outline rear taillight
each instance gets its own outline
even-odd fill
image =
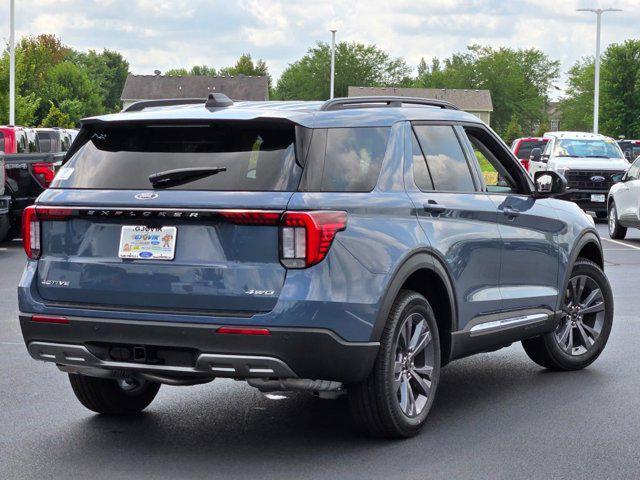
[[[528,159],[520,159],[520,161],[527,172],[529,171],[530,165],[530,160]]]
[[[41,251],[41,221],[46,220],[64,220],[72,214],[73,210],[64,208],[58,208],[38,207],[33,205],[23,209],[22,220],[22,233],[23,245],[25,252],[30,259],[39,259]]]
[[[347,216],[346,212],[334,211],[321,211],[297,212],[287,211],[282,216],[280,223],[280,261],[286,268],[305,268],[316,264],[323,260],[327,254],[337,232],[346,229]]]
[[[33,163],[33,173],[35,177],[40,184],[44,188],[48,188],[55,176],[54,166],[50,163],[39,163]]]

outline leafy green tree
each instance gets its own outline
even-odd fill
[[[73,62],[86,69],[88,75],[92,82],[97,82],[98,92],[101,97],[104,107],[107,112],[113,112],[121,110],[122,104],[120,98],[125,81],[129,73],[129,64],[120,53],[108,49],[104,49],[101,54],[91,49],[87,54],[82,53],[78,55],[77,60]]]
[[[601,131],[613,137],[623,135],[627,138],[640,138],[640,40],[628,40],[621,44],[614,44],[609,46],[605,52],[602,59],[600,117]]]
[[[521,126],[520,127],[520,122],[516,115],[514,115],[509,122],[503,134],[503,140],[509,145],[517,138],[523,137],[524,133]]]
[[[164,74],[166,76],[185,76],[189,75],[189,70],[185,69],[187,68],[181,67],[183,68],[175,68],[167,70]]]
[[[580,60],[569,69],[568,74],[568,78],[566,91],[567,95],[560,101],[559,106],[561,114],[562,128],[567,130],[588,131],[592,130],[593,117],[594,77],[595,71],[593,58],[587,57]]]
[[[487,46],[471,45],[465,53],[456,53],[442,62],[437,59],[433,60],[430,66],[423,61],[419,65],[417,78],[414,83],[416,87],[429,88],[485,89],[491,92],[494,109],[492,116],[492,123],[495,129],[502,133],[506,132],[506,127],[516,117],[520,128],[526,132],[530,132],[545,119],[548,100],[548,90],[559,75],[559,62],[551,60],[546,54],[536,49],[514,49],[501,47],[497,49]]]
[[[213,67],[205,65],[194,65],[189,71],[185,68],[177,68],[171,69],[166,71],[164,75],[169,76],[217,76],[218,74],[217,70]]]
[[[74,126],[74,124],[68,114],[64,113],[59,109],[51,102],[49,111],[47,115],[40,124],[40,127],[53,127],[70,128]]]
[[[368,45],[352,42],[339,42],[336,46],[335,73],[335,96],[339,97],[347,95],[348,86],[398,86],[406,83],[411,70],[402,58],[393,58],[386,52],[373,45]],[[286,68],[277,83],[275,94],[279,99],[320,100],[329,98],[330,78],[330,45],[319,41],[316,46],[309,49],[303,57]]]

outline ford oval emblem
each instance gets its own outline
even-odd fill
[[[139,256],[142,258],[149,258],[153,256],[152,252],[144,251],[143,251],[139,253]]]
[[[144,192],[137,194],[133,197],[138,200],[148,200],[158,198],[158,194],[153,192]]]
[[[593,176],[589,179],[593,182],[598,183],[603,182],[605,181],[605,177],[598,175],[594,176]]]

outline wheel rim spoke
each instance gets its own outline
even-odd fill
[[[581,322],[581,326],[587,331],[594,340],[599,336],[599,332],[595,330],[595,329],[583,322]]]
[[[593,345],[594,341],[592,338],[590,338],[583,326],[582,322],[578,322],[577,324],[578,330],[582,339],[585,348],[588,349]]]
[[[584,309],[585,308],[589,307],[594,303],[596,299],[601,298],[602,296],[600,289],[595,288],[591,293],[590,293],[584,301],[584,302],[580,303],[580,307]]]
[[[427,365],[423,365],[425,366],[416,367],[412,370],[415,372],[419,375],[423,377],[425,377],[430,381],[432,376],[433,368],[434,367]]]
[[[431,382],[421,377],[414,369],[411,373],[412,377],[420,390],[422,395],[428,397],[430,390],[431,386]]]
[[[605,307],[604,302],[600,302],[587,308],[584,308],[581,312],[582,315],[585,315],[593,313],[597,313],[601,312],[605,310]]]
[[[409,383],[406,377],[402,375],[400,382],[400,406],[403,411],[404,412],[409,415],[408,410],[409,395],[408,394],[409,387]]]
[[[426,323],[423,319],[416,324],[413,334],[409,343],[409,347],[415,351],[418,344],[421,340],[421,336],[422,337],[426,331]]]
[[[427,331],[425,331],[418,343],[415,347],[414,350],[414,355],[416,355],[424,350],[429,343],[430,343],[432,338],[431,336],[431,332]]]

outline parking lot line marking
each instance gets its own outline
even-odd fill
[[[639,250],[640,250],[640,247],[633,245],[632,245],[616,240],[604,238],[603,240],[627,247],[632,249]]]
[[[0,247],[0,251],[6,251],[9,249],[5,247]]]

